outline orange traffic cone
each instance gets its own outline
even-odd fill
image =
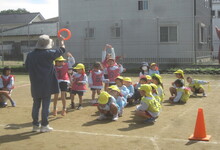
[[[208,140],[212,137],[210,135],[206,135],[206,131],[204,119],[203,110],[202,108],[199,108],[198,111],[196,123],[194,131],[194,134],[189,137],[189,140],[193,140],[206,141],[210,141]]]

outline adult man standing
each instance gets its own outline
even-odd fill
[[[27,55],[27,58],[25,64],[26,68],[28,71],[30,79],[31,87],[31,92],[33,99],[32,115],[33,123],[33,129],[32,131],[48,132],[53,130],[54,129],[49,126],[48,115],[49,117],[49,108],[51,99],[51,95],[59,92],[58,83],[55,70],[53,63],[54,60],[65,52],[65,47],[64,43],[63,38],[59,38],[59,44],[60,48],[56,50],[57,49],[52,49],[52,48],[54,44],[52,39],[47,35],[40,35],[35,50],[31,52]],[[42,102],[41,125],[39,122],[39,112],[41,105]]]

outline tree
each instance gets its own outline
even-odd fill
[[[31,13],[24,8],[23,9],[21,8],[16,9],[18,10],[11,9],[0,11],[0,14],[18,14],[27,13]]]

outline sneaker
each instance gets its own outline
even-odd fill
[[[72,101],[70,105],[71,109],[75,109],[75,103],[73,102]]]
[[[118,114],[115,115],[114,114],[112,120],[115,121],[119,120],[118,119]]]
[[[53,112],[53,116],[57,116],[57,109],[54,109]]]
[[[149,118],[145,120],[144,123],[152,123],[156,122],[156,118]]]
[[[206,93],[203,93],[203,97],[207,97]]]
[[[44,132],[42,133],[46,132],[49,132],[53,130],[53,128],[48,125],[46,126],[41,126],[40,132]]]
[[[11,103],[12,107],[15,107],[16,106],[16,102],[12,100]]]
[[[99,114],[101,115],[96,119],[99,120],[103,120],[107,119],[107,116],[103,114]]]
[[[77,108],[77,110],[79,110],[83,108],[81,105],[81,103]]]
[[[61,113],[62,116],[65,116],[66,114],[66,109],[63,109]]]
[[[33,132],[40,132],[40,126],[33,125],[32,133]]]
[[[122,109],[118,114],[119,117],[122,117],[123,111]]]

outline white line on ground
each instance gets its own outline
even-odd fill
[[[181,139],[167,138],[163,138],[152,136],[154,137],[142,136],[133,136],[118,134],[107,134],[103,133],[87,132],[81,131],[65,130],[52,130],[56,132],[68,133],[72,133],[85,135],[102,136],[111,137],[115,137],[132,138],[143,139],[147,139],[152,141],[154,146],[156,150],[159,150],[159,148],[156,142],[156,141],[160,141],[165,140],[163,141],[180,142],[185,143],[189,142],[189,140]],[[9,127],[16,128],[20,128],[18,129],[24,128],[30,130],[32,129],[30,127],[14,126],[0,124],[0,127],[9,128]],[[201,141],[197,141],[197,143],[206,144],[219,144],[220,146],[220,142],[216,141],[211,141],[207,142]]]

